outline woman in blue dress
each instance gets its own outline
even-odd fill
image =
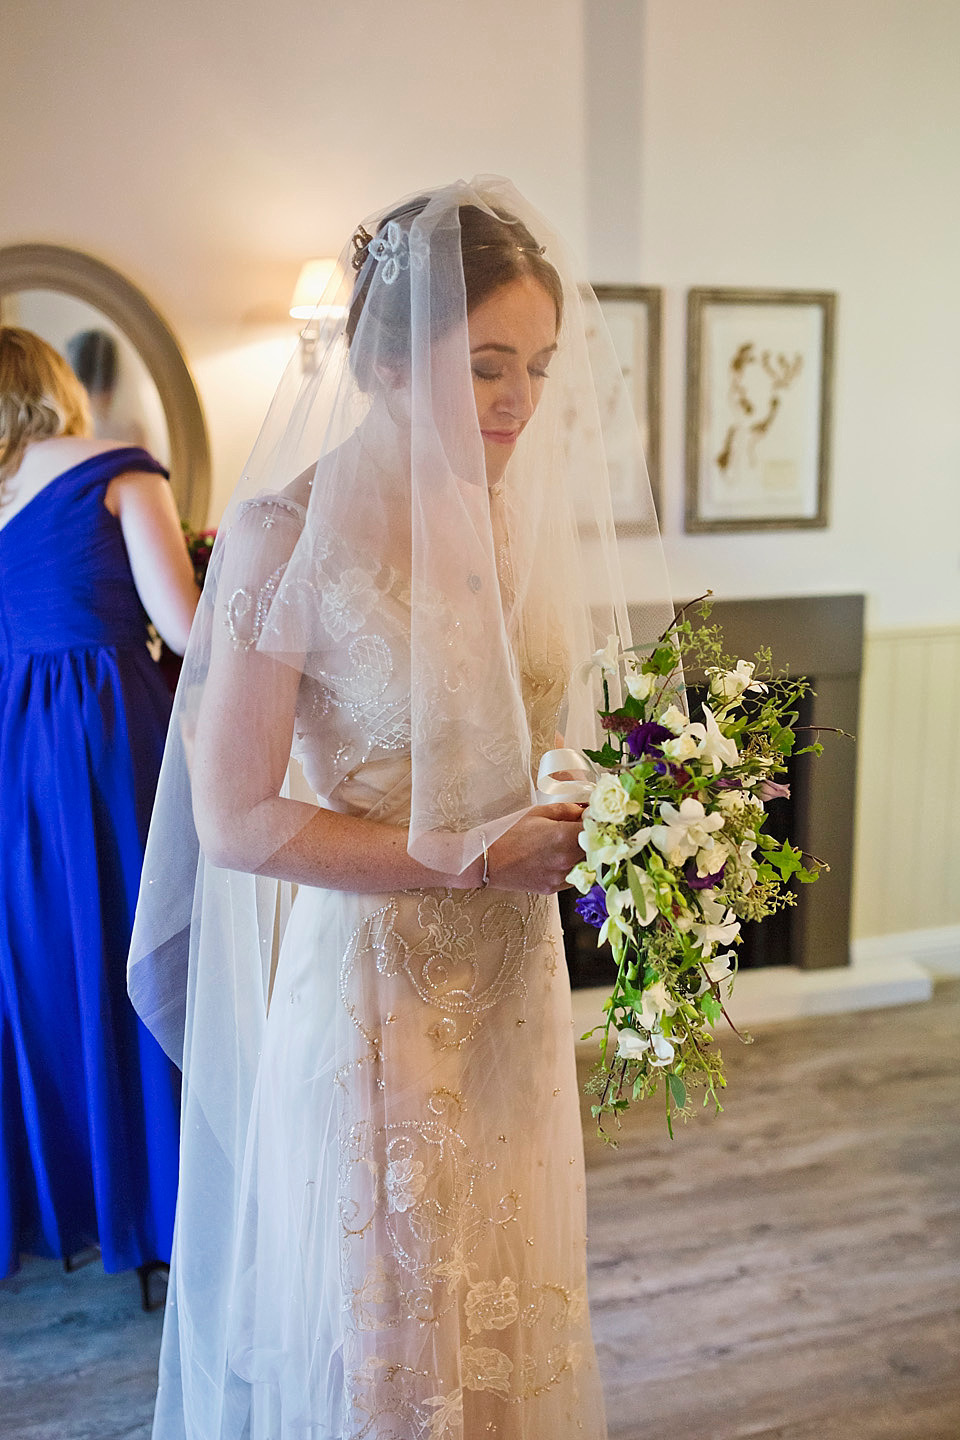
[[[137,1019],[125,993],[125,965],[143,853],[169,715],[170,695],[146,645],[148,616],[171,648],[183,653],[198,596],[165,469],[142,449],[94,440],[85,393],[61,356],[31,332],[0,326],[0,1275],[13,1272],[22,1252],[65,1258],[98,1243],[108,1272],[138,1267],[144,1292],[151,1267],[169,1259],[176,1192],[179,1102],[175,1070]]]

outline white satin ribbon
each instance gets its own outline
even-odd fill
[[[578,751],[571,749],[555,749],[545,753],[541,759],[537,779],[537,800],[539,804],[570,802],[582,804],[588,803],[596,782],[596,775],[589,761]],[[555,778],[563,771],[584,778],[565,779]]]

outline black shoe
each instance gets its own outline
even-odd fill
[[[165,1301],[167,1280],[169,1276],[169,1265],[165,1262],[157,1260],[137,1267],[136,1271],[140,1285],[142,1309],[146,1312],[162,1307]],[[158,1281],[157,1285],[151,1286],[151,1281],[155,1276]]]
[[[72,1273],[100,1258],[101,1252],[99,1244],[91,1244],[83,1249],[63,1257],[62,1264],[65,1273]]]

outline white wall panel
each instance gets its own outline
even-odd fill
[[[855,936],[866,937],[951,926],[960,922],[960,626],[876,633],[867,638],[858,742],[858,807],[853,926]]]

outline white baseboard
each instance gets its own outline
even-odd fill
[[[934,978],[960,976],[960,926],[861,939],[853,942],[851,966],[817,970],[801,970],[791,966],[775,966],[743,971],[738,977],[728,1011],[737,1027],[748,1027],[825,1014],[855,1011],[926,1001],[932,996]],[[601,987],[573,991],[574,1030],[578,1043],[592,1048],[596,1040],[581,1042],[580,1036],[602,1021],[602,1005],[609,992]]]
[[[934,979],[960,976],[960,925],[955,925],[858,939],[852,944],[854,963],[871,963],[875,961],[905,957],[913,960],[931,974]]]

